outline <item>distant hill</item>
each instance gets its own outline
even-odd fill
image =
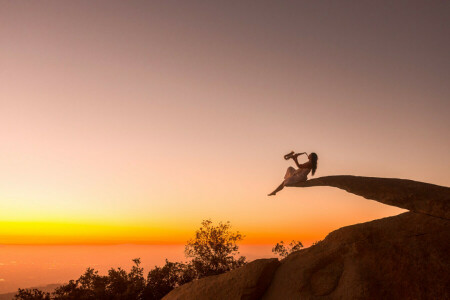
[[[41,290],[45,292],[53,292],[56,288],[60,286],[62,284],[50,284],[48,285],[35,287],[31,287],[28,289],[37,289]],[[10,292],[12,293],[8,293],[0,294],[0,300],[12,300],[17,292]]]

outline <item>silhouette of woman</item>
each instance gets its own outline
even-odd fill
[[[302,182],[307,180],[307,176],[312,170],[312,175],[314,176],[317,166],[318,157],[316,153],[313,152],[308,155],[305,151],[304,153],[291,153],[286,155],[285,158],[288,159],[292,158],[298,167],[297,171],[295,168],[291,167],[288,168],[284,177],[286,179],[271,193],[267,195],[270,196],[276,195],[276,193],[280,191],[286,186],[292,185],[297,183]],[[298,160],[298,156],[303,154],[307,154],[309,161],[303,164],[299,164]]]

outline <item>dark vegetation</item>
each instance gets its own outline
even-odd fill
[[[272,252],[277,255],[281,258],[285,258],[286,257],[290,254],[303,248],[303,244],[299,241],[295,241],[293,240],[287,245],[282,241],[278,243],[272,248]]]
[[[109,270],[107,275],[100,275],[96,270],[89,268],[79,278],[59,287],[52,293],[44,292],[38,289],[19,289],[14,299],[19,300],[147,300],[160,299],[174,288],[187,282],[207,276],[220,274],[242,266],[246,263],[246,258],[238,254],[238,243],[244,238],[240,233],[231,231],[231,226],[229,222],[215,225],[209,220],[205,220],[193,239],[189,240],[185,248],[185,254],[189,261],[185,262],[171,262],[166,260],[164,266],[151,269],[145,278],[143,269],[139,258],[133,260],[134,265],[129,272],[120,268]]]
[[[56,288],[54,292],[50,293],[35,289],[19,289],[14,299],[19,300],[147,300],[160,299],[176,287],[196,279],[219,274],[241,267],[246,263],[246,258],[239,255],[239,248],[238,243],[245,237],[238,232],[232,232],[230,222],[214,225],[211,220],[204,220],[192,239],[188,241],[185,247],[185,257],[191,260],[184,262],[171,262],[166,259],[165,264],[161,267],[156,266],[145,275],[139,258],[133,259],[134,265],[129,272],[120,268],[111,268],[106,275],[100,275],[97,270],[89,268],[77,279]],[[283,259],[292,252],[300,250],[303,246],[300,241],[293,241],[286,246],[282,240],[271,251]]]

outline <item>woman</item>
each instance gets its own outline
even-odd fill
[[[295,168],[291,167],[288,168],[285,176],[285,180],[271,193],[267,196],[277,195],[275,194],[280,191],[286,186],[294,185],[294,184],[308,180],[307,179],[307,175],[312,171],[313,177],[317,168],[317,162],[318,158],[317,154],[313,152],[308,155],[305,151],[304,153],[297,153],[292,155],[288,158],[292,158],[298,167],[297,171]],[[298,160],[298,156],[303,154],[307,154],[309,161],[303,164],[299,164]]]

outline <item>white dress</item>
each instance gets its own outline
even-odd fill
[[[296,169],[292,167],[289,167],[286,172],[285,176],[284,185],[292,185],[297,183],[306,181],[307,179],[307,175],[310,173],[311,169],[309,168],[304,168]]]

